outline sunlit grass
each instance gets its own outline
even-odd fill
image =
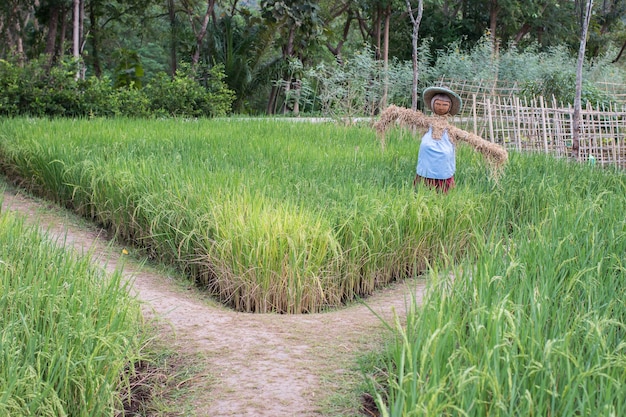
[[[389,139],[384,152],[372,130],[366,127],[343,127],[330,124],[283,123],[269,120],[155,121],[108,120],[72,121],[11,120],[2,123],[0,152],[3,164],[29,187],[114,230],[119,237],[145,248],[157,260],[177,264],[228,304],[242,311],[299,313],[317,311],[369,293],[389,281],[417,273],[443,249],[441,242],[446,242],[447,252],[456,256],[470,249],[474,237],[470,225],[482,217],[480,204],[469,202],[463,192],[443,197],[423,189],[417,194],[411,188],[418,143],[411,137]]]
[[[140,356],[139,307],[129,296],[118,272],[110,276],[92,266],[88,258],[80,258],[63,250],[32,227],[25,226],[22,220],[4,212],[0,216],[0,334],[0,416],[79,416],[112,415],[121,411],[123,398],[128,395],[129,386],[124,379]]]
[[[390,132],[384,152],[370,129],[328,125],[282,124],[270,121],[168,121],[148,122],[118,121],[4,121],[0,130],[0,154],[3,167],[31,188],[115,230],[119,236],[145,248],[156,259],[179,266],[229,304],[243,311],[309,312],[319,310],[373,291],[379,284],[428,270],[431,284],[422,307],[415,304],[404,325],[391,325],[398,339],[389,347],[378,403],[383,415],[452,415],[467,416],[572,415],[617,416],[626,414],[626,364],[625,323],[626,183],[624,174],[546,157],[514,155],[497,183],[489,177],[479,155],[460,145],[456,189],[445,195],[411,187],[418,143],[405,132]]]
[[[624,284],[626,273],[626,181],[623,173],[601,171],[545,157],[515,156],[500,187],[485,198],[491,201],[494,226],[475,252],[479,255],[447,269],[439,262],[432,269],[432,284],[422,307],[414,306],[405,326],[395,325],[397,339],[389,350],[386,366],[388,375],[379,391],[379,407],[387,416],[483,416],[488,415],[617,416],[626,414],[626,291]]]

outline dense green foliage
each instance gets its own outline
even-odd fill
[[[545,52],[530,47],[525,50],[512,48],[500,51],[499,56],[494,56],[491,42],[488,37],[484,37],[469,51],[463,50],[458,43],[451,44],[448,49],[439,52],[433,59],[430,54],[429,41],[425,41],[419,52],[419,91],[443,79],[478,85],[497,82],[505,86],[516,86],[519,96],[531,99],[542,95],[550,100],[554,96],[557,101],[565,106],[574,104],[576,59],[561,47]],[[370,115],[375,114],[383,94],[385,73],[382,63],[375,59],[373,52],[365,48],[362,52],[354,55],[345,65],[333,64],[324,64],[305,72],[303,89],[301,95],[302,109],[308,111],[319,108],[325,114],[343,117]],[[594,64],[588,63],[584,66],[584,81],[582,91],[583,106],[589,101],[593,106],[614,103],[617,98],[600,88],[600,83],[621,84],[626,74],[619,66],[610,63],[607,56],[602,56]],[[412,68],[410,63],[394,60],[388,65],[388,102],[405,107],[411,107],[410,86],[412,82]],[[434,64],[429,64],[434,58]]]
[[[119,273],[108,275],[93,266],[88,257],[81,257],[63,250],[36,229],[25,225],[22,220],[9,213],[1,213],[0,218],[0,337],[0,416],[97,416],[114,415],[122,410],[122,392],[128,389],[123,377],[139,357],[141,338],[139,330],[139,305],[129,295]]]
[[[0,115],[8,116],[65,117],[119,116],[136,117],[205,117],[222,116],[230,113],[233,95],[224,82],[224,74],[220,66],[214,66],[204,74],[182,67],[173,79],[163,73],[157,76],[141,90],[134,85],[114,87],[113,82],[106,77],[89,77],[84,80],[76,77],[77,68],[72,62],[48,68],[45,62],[33,60],[23,65],[13,62],[0,60]]]
[[[17,60],[20,64],[42,59],[48,69],[71,57],[80,63],[80,76],[110,79],[115,86],[136,87],[147,84],[164,72],[173,77],[181,66],[222,66],[228,88],[236,93],[234,111],[248,114],[298,112],[298,107],[290,104],[299,96],[303,72],[321,67],[338,65],[344,73],[355,72],[350,63],[368,47],[381,67],[385,59],[410,65],[412,54],[412,25],[405,0],[307,1],[244,0],[231,2],[208,0],[45,0],[8,0],[0,4],[0,59]],[[423,0],[424,11],[419,30],[419,46],[423,52],[419,66],[434,66],[439,54],[457,48],[464,54],[489,39],[489,53],[478,63],[491,68],[495,56],[510,49],[533,50],[548,54],[559,47],[573,58],[579,49],[584,1],[559,1]],[[626,0],[594,2],[586,50],[588,62],[623,62],[621,50],[626,36],[624,21]],[[75,4],[83,11],[84,19],[74,22],[72,8]],[[304,71],[294,73],[290,65],[299,60]],[[478,71],[462,73],[464,77],[482,72],[482,68]],[[416,9],[418,1],[410,0],[412,7]],[[404,88],[409,92],[410,75]],[[430,82],[419,74],[423,84]]]
[[[0,115],[61,116],[197,117],[206,116],[219,116],[231,113],[231,105],[237,100],[238,110],[244,112],[247,105],[228,88],[222,66],[215,66],[203,72],[182,64],[173,80],[163,73],[153,77],[142,89],[135,86],[114,88],[114,82],[106,77],[89,77],[85,80],[75,79],[75,67],[71,63],[48,70],[44,61],[31,61],[23,66],[0,60]],[[465,52],[456,43],[437,55],[435,64],[430,65],[430,50],[426,41],[420,50],[420,90],[443,78],[477,83],[496,79],[505,84],[518,86],[520,96],[531,98],[541,95],[549,98],[553,96],[564,105],[572,104],[575,92],[575,61],[563,47],[544,52],[532,48],[522,51],[515,48],[501,51],[498,57],[492,56],[492,46],[488,38],[484,38],[472,50]],[[298,100],[301,113],[320,113],[335,117],[354,117],[372,115],[377,112],[384,89],[384,67],[370,48],[365,48],[343,64],[329,63],[305,70],[299,60],[290,62],[290,74],[301,74],[302,81],[301,88],[287,98],[291,101]],[[609,56],[602,56],[593,64],[585,65],[582,97],[584,106],[589,101],[593,106],[613,103],[617,100],[599,87],[599,81],[618,84],[626,75],[620,67],[608,62]],[[412,81],[411,63],[394,60],[388,66],[388,102],[406,107],[411,105],[410,85]],[[253,85],[237,93],[258,91],[260,80],[250,80]],[[230,72],[234,71],[241,66],[232,62]]]

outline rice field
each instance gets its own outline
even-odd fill
[[[626,416],[626,289],[626,182],[624,173],[542,156],[513,154],[498,181],[492,179],[480,156],[461,144],[458,150],[457,188],[445,196],[423,188],[411,189],[419,142],[403,129],[387,133],[384,150],[371,128],[258,120],[169,120],[157,121],[109,120],[53,121],[15,119],[0,121],[0,165],[19,183],[115,231],[118,237],[145,249],[156,260],[178,266],[226,304],[241,311],[295,313],[317,312],[369,293],[389,281],[427,272],[430,285],[422,306],[413,305],[405,323],[389,323],[393,337],[372,387],[383,416]]]
[[[383,284],[423,271],[428,261],[443,251],[442,241],[451,256],[456,257],[471,249],[476,236],[470,226],[479,218],[482,207],[458,193],[450,197],[411,190],[417,143],[410,137],[388,140],[384,151],[371,128],[345,127],[329,124],[287,123],[269,120],[174,120],[152,121],[122,120],[20,120],[4,120],[0,126],[0,159],[5,171],[35,192],[71,208],[114,231],[118,237],[146,250],[155,260],[176,265],[223,302],[243,312],[313,313],[371,293]]]
[[[499,186],[491,195],[493,229],[473,252],[478,256],[455,264],[438,264],[430,270],[431,286],[422,307],[414,305],[405,325],[389,324],[396,336],[388,349],[384,367],[386,377],[377,382],[378,404],[383,416],[626,416],[626,250],[626,178],[623,172],[604,171],[545,157],[515,156]]]
[[[103,270],[94,268],[89,260],[64,251],[34,228],[25,226],[23,220],[8,213],[0,214],[0,416],[95,416],[116,415],[123,410],[123,400],[131,393],[127,377],[140,355],[141,335],[139,331],[140,315],[138,303],[130,298],[118,272],[108,277]]]

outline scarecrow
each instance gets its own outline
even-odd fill
[[[462,99],[455,93],[446,87],[429,87],[424,90],[423,95],[424,103],[435,115],[426,117],[422,112],[391,105],[382,113],[380,118],[374,125],[375,129],[382,134],[390,127],[398,123],[404,126],[416,128],[429,128],[422,138],[419,151],[414,186],[421,182],[444,193],[455,186],[454,177],[456,169],[456,161],[455,146],[457,141],[466,142],[483,155],[487,162],[495,169],[502,167],[508,159],[508,153],[504,148],[494,143],[487,141],[476,135],[450,125],[447,119],[460,111],[462,104]]]

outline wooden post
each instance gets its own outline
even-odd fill
[[[474,122],[474,127],[473,131],[476,136],[478,134],[477,131],[478,130],[477,125],[478,121],[477,123],[477,97],[475,93],[473,95],[472,93],[472,98],[473,102],[472,106],[472,110]]]
[[[492,114],[491,103],[490,98],[487,97],[486,100],[488,115],[488,119],[490,132],[490,136],[489,141],[493,142],[494,131],[492,118]]]
[[[505,106],[502,102],[502,98],[500,96],[496,96],[498,101],[498,104],[497,108],[499,112],[500,126],[500,133],[501,131],[503,146],[504,144],[504,138],[505,132],[509,130],[505,128],[504,116],[506,107]]]
[[[521,123],[520,106],[520,102],[519,97],[515,96],[516,119],[515,127],[516,126],[515,132],[516,146],[518,151],[521,151]]]
[[[543,133],[543,148],[546,153],[550,153],[550,150],[548,148],[548,134],[546,126],[546,104],[544,100],[543,101],[543,96],[539,96],[539,102],[541,106],[541,130]]]
[[[564,130],[565,131],[562,127],[563,120],[562,115],[558,107],[555,96],[553,94],[552,99],[552,104],[554,115],[555,137],[556,137],[555,142],[558,157],[567,155],[566,139],[563,134]]]

